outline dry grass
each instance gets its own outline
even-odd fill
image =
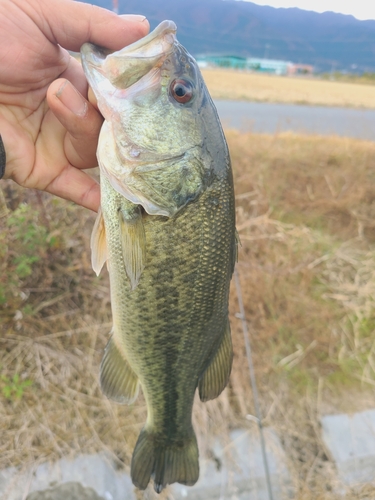
[[[373,357],[374,321],[372,288],[375,284],[373,269],[375,264],[373,211],[375,164],[374,144],[347,139],[312,137],[284,134],[275,136],[229,133],[229,140],[237,184],[237,224],[242,242],[239,266],[252,338],[255,362],[266,422],[279,430],[296,480],[297,499],[333,498],[337,480],[320,435],[319,414],[342,411],[357,411],[373,406],[375,377]],[[241,358],[236,361],[231,382],[237,391],[246,394],[245,400],[252,398],[240,368],[246,361],[242,350]],[[356,493],[349,490],[347,498],[365,498],[368,493]],[[239,325],[235,324],[236,346],[240,345]],[[372,489],[368,499],[375,495]]]
[[[213,98],[220,99],[248,100],[253,101],[331,106],[368,108],[375,108],[375,86],[355,83],[321,80],[313,78],[287,77],[221,69],[207,69],[202,71],[206,83]]]
[[[232,155],[237,194],[237,225],[242,242],[238,267],[243,291],[265,424],[274,426],[281,436],[299,500],[336,499],[337,476],[320,436],[319,417],[322,413],[360,410],[373,406],[375,379],[374,337],[375,242],[375,146],[371,143],[339,138],[307,137],[289,134],[274,136],[228,132],[228,139]],[[0,364],[2,378],[0,382],[0,467],[31,463],[82,452],[107,451],[120,466],[128,465],[135,440],[145,418],[145,406],[141,397],[132,407],[116,406],[101,396],[97,380],[98,368],[111,323],[107,275],[97,279],[91,270],[88,243],[94,215],[63,201],[21,190],[9,183],[3,183],[10,214],[0,219],[1,276],[0,281]],[[252,426],[245,415],[255,413],[250,387],[240,321],[235,316],[238,310],[236,293],[233,287],[230,308],[235,354],[234,366],[229,387],[216,401],[196,405],[194,420],[199,435],[201,455],[209,455],[212,435],[225,435],[229,428]],[[375,490],[368,488],[347,494],[347,498],[375,498]],[[30,379],[32,385],[21,385]]]

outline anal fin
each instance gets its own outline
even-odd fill
[[[230,329],[229,320],[228,322],[221,343],[210,364],[204,372],[198,383],[199,394],[201,401],[207,401],[216,398],[224,389],[228,382],[231,370],[233,357],[233,353]]]
[[[109,398],[121,404],[130,404],[136,400],[139,390],[139,383],[136,375],[116,345],[113,336],[106,346],[100,369],[100,383],[103,393]]]

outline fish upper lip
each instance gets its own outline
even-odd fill
[[[173,21],[165,20],[158,25],[152,32],[135,42],[117,51],[109,52],[107,50],[90,43],[85,43],[81,48],[81,53],[87,65],[100,71],[108,56],[113,56],[117,54],[121,54],[121,56],[134,55],[140,59],[150,57],[146,55],[136,55],[136,52],[146,45],[163,35],[164,36],[170,34],[174,36],[177,30],[177,26]],[[168,52],[164,51],[154,55],[163,56],[170,52],[173,46],[173,42],[171,40],[171,48]]]
[[[173,51],[176,41],[175,35],[177,28],[173,21],[166,20],[159,24],[151,33],[137,41],[117,51],[110,51],[102,47],[97,46],[91,43],[85,43],[81,48],[82,63],[87,77],[90,83],[94,88],[95,73],[98,73],[113,84],[118,77],[120,65],[125,65],[121,71],[123,74],[129,59],[131,66],[136,60],[143,61],[149,61],[149,63],[145,62],[145,74],[150,70],[149,64],[153,64],[156,67],[160,66],[165,59]],[[121,61],[119,67],[117,61]]]
[[[175,34],[177,30],[177,26],[174,22],[169,20],[165,20],[158,25],[153,31],[144,37],[137,41],[125,47],[119,51],[122,54],[132,53],[135,50],[139,49],[161,35],[165,35],[169,33]]]

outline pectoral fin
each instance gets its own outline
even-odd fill
[[[228,321],[227,326],[220,345],[215,355],[210,364],[203,374],[198,384],[200,400],[207,401],[216,398],[223,390],[227,384],[230,374],[232,365],[233,355],[230,326]]]
[[[140,278],[145,264],[146,246],[146,241],[141,209],[139,206],[127,202],[125,206],[119,210],[120,229],[121,233],[122,249],[125,269],[131,285],[131,290],[135,289],[138,284]]]
[[[91,237],[91,257],[92,265],[93,269],[98,276],[100,273],[103,266],[107,259],[107,249],[105,228],[104,221],[101,211],[101,209],[99,209],[94,225]]]
[[[120,351],[112,337],[106,346],[100,369],[100,383],[103,393],[109,398],[121,404],[130,404],[136,400],[139,390],[139,383],[136,375],[125,358]]]

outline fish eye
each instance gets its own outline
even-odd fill
[[[192,99],[193,95],[193,86],[191,82],[187,80],[181,79],[175,79],[171,84],[170,89],[172,97],[179,103],[183,104],[188,102]]]

